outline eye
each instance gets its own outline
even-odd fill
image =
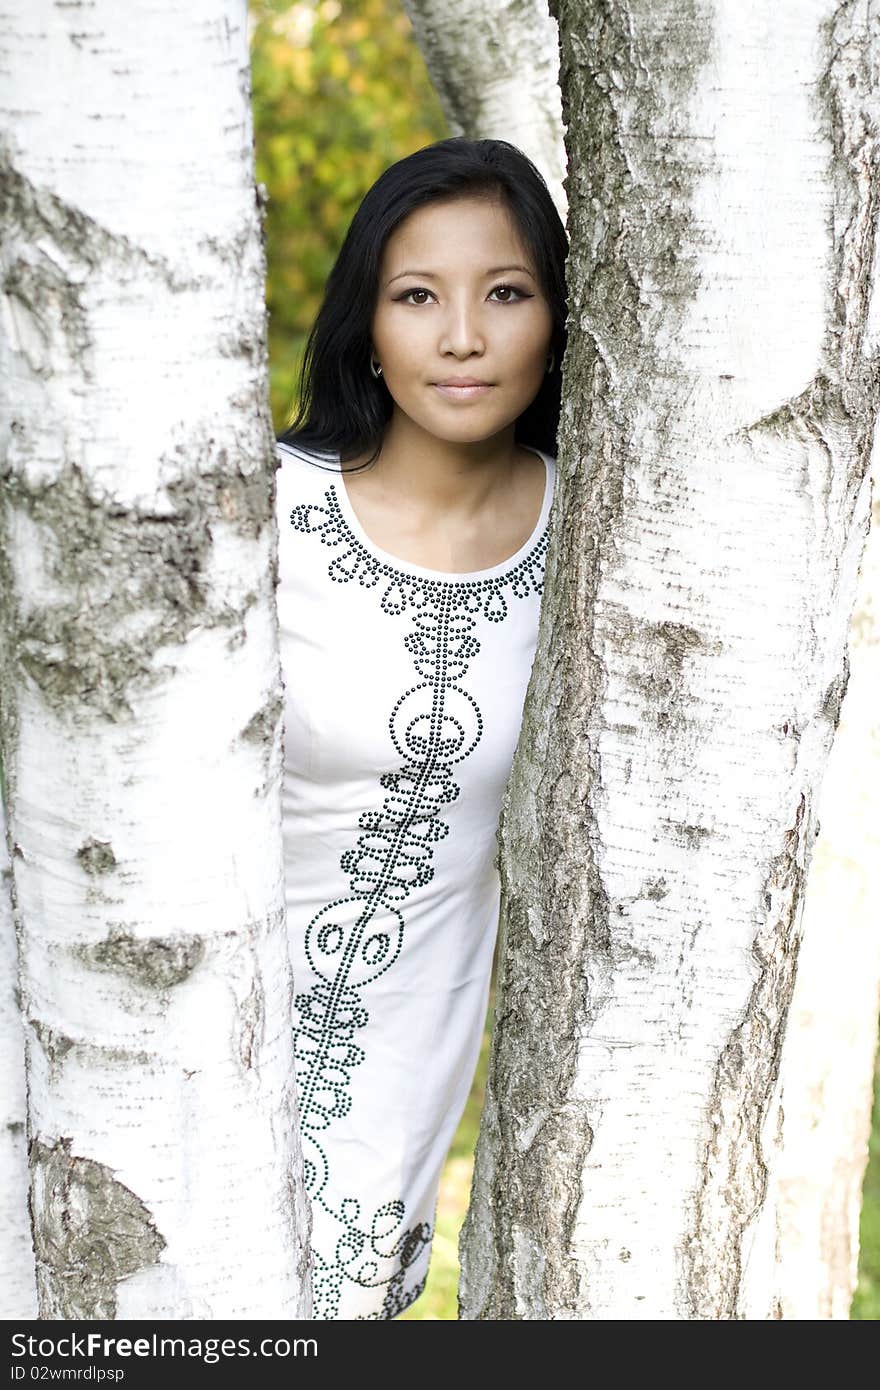
[[[506,291],[520,299],[526,299],[532,296],[509,284],[499,284],[492,291],[493,295],[499,291]],[[507,303],[517,302],[514,298],[506,297],[498,302]]]
[[[397,302],[407,302],[412,295],[427,295],[431,293],[429,290],[419,287],[406,292],[400,296],[397,297]]]
[[[505,292],[505,297],[494,301],[500,303],[513,303],[533,297],[532,295],[511,284],[497,284],[491,292],[493,296],[500,291]],[[426,303],[425,299],[413,302],[412,297],[417,295],[422,296],[431,296],[433,292],[423,287],[416,287],[396,297],[396,302],[413,303],[414,308]]]

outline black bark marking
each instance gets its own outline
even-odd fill
[[[713,833],[711,829],[707,827],[678,821],[674,821],[664,818],[662,823],[677,836],[679,842],[692,849],[699,849],[702,845]]]
[[[655,879],[646,881],[642,896],[648,899],[661,900],[667,896],[669,891],[666,885],[666,880],[662,875]]]
[[[850,666],[848,652],[844,651],[844,669],[829,685],[822,702],[821,713],[829,722],[834,729],[838,728],[842,705],[848,684],[850,673]]]
[[[255,1059],[262,1041],[265,1017],[263,991],[255,980],[240,1010],[241,1031],[239,1041],[239,1056],[243,1067],[250,1070],[255,1064]]]
[[[608,613],[613,624],[611,638],[617,651],[630,657],[626,675],[628,683],[642,698],[641,718],[649,721],[661,735],[670,740],[690,722],[686,713],[688,707],[687,658],[692,654],[721,653],[721,644],[710,640],[691,626],[666,620],[658,621],[638,619],[626,609]]]
[[[139,987],[153,991],[164,992],[185,980],[203,959],[205,951],[204,941],[198,937],[164,938],[137,938],[119,930],[111,933],[107,940],[91,945],[77,945],[72,952],[87,965],[120,973],[136,983]]]
[[[51,1145],[35,1139],[29,1146],[31,1185],[29,1198],[41,1316],[59,1320],[115,1319],[118,1282],[157,1262],[166,1244],[145,1204],[103,1164],[71,1154],[72,1139],[63,1137]]]
[[[28,1022],[30,1027],[42,1046],[53,1072],[58,1068],[74,1045],[74,1041],[66,1035],[44,1023],[40,1020],[31,1018]]]
[[[116,866],[117,862],[110,843],[90,838],[80,847],[75,856],[87,874],[93,877],[99,877],[112,871]]]
[[[144,1051],[112,1045],[104,1045],[88,1040],[80,1040],[72,1038],[39,1019],[31,1018],[27,1022],[40,1043],[49,1062],[51,1074],[56,1075],[67,1058],[74,1050],[88,1065],[103,1067],[111,1064],[116,1066],[149,1065],[155,1061],[154,1055]]]
[[[243,740],[261,745],[267,741],[272,739],[282,711],[283,703],[281,698],[273,695],[254,715],[241,732],[241,736]]]

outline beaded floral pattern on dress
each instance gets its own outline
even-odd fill
[[[547,529],[519,562],[498,574],[473,579],[425,577],[384,562],[369,551],[351,529],[341,509],[335,485],[330,484],[322,505],[305,503],[294,506],[289,519],[296,530],[315,535],[334,552],[328,570],[331,580],[377,590],[384,613],[410,619],[402,643],[412,658],[417,681],[396,700],[389,717],[389,736],[401,762],[398,770],[381,774],[382,805],[360,816],[361,835],[339,860],[349,879],[349,891],[323,906],[306,927],[305,949],[318,982],[294,1000],[299,1016],[295,1032],[297,1083],[307,1191],[335,1221],[339,1232],[333,1249],[315,1250],[314,1318],[336,1318],[345,1281],[385,1290],[379,1318],[394,1318],[414,1301],[424,1287],[434,1227],[425,1221],[407,1227],[405,1203],[395,1198],[366,1213],[355,1195],[331,1200],[329,1162],[320,1136],[352,1107],[351,1076],[367,1055],[356,1039],[370,1019],[365,1002],[370,982],[393,966],[403,947],[406,922],[401,907],[412,892],[433,879],[433,847],[449,833],[441,812],[460,795],[453,769],[473,752],[481,737],[484,722],[475,700],[461,684],[481,645],[474,632],[480,614],[493,623],[506,619],[508,597],[522,598],[541,593],[548,540]],[[414,1280],[405,1288],[411,1267]]]

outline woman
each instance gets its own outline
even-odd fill
[[[420,1294],[427,1276],[440,1173],[473,1079],[486,1012],[499,904],[496,829],[535,648],[555,463],[565,328],[565,230],[540,174],[522,153],[506,142],[455,138],[422,149],[388,168],[363,198],[334,266],[305,352],[299,413],[278,444],[279,608],[285,695],[284,824],[288,926],[295,987],[297,1088],[313,1226],[315,1318],[395,1318]]]

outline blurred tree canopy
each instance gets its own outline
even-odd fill
[[[385,168],[414,150],[450,134],[400,0],[250,0],[249,19],[257,178],[270,194],[266,218],[271,404],[276,433],[286,427],[295,406],[299,371],[307,334],[321,302],[323,287],[351,219],[364,194]]]

